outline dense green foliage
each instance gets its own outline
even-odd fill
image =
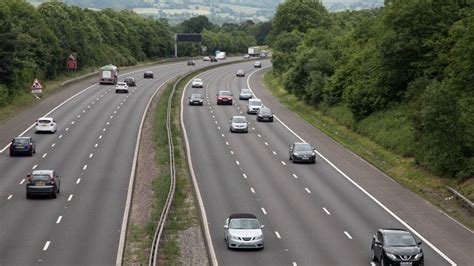
[[[436,174],[445,176],[472,177],[474,173],[474,45],[474,6],[465,1],[443,0],[421,1],[404,1],[386,0],[382,9],[351,12],[328,13],[317,0],[289,0],[278,7],[268,39],[274,51],[273,56],[274,73],[281,78],[286,89],[294,95],[323,110],[339,110],[335,113],[346,114],[340,110],[348,110],[352,115],[349,123],[346,115],[340,119],[348,126],[373,138],[378,142],[406,156],[415,156],[417,162],[425,166]]]

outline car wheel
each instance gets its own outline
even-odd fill
[[[52,198],[57,198],[57,191],[55,190],[52,195]]]
[[[383,253],[380,258],[380,264],[381,266],[385,266],[385,259],[383,255]]]
[[[29,154],[29,156],[33,156],[34,151],[32,149]]]

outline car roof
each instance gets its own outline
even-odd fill
[[[234,213],[229,216],[229,220],[236,219],[246,218],[257,219],[257,218],[254,214],[246,213]]]
[[[191,94],[191,97],[194,97],[192,96],[197,97],[202,97],[201,94]]]
[[[125,77],[125,79],[134,79],[134,77]]]
[[[54,170],[34,170],[33,172],[32,170],[32,175],[40,175],[45,174],[49,175],[53,173]]]
[[[47,120],[45,119],[49,120],[53,120],[53,118],[51,117],[39,117],[41,118],[38,118],[38,120],[43,119]]]
[[[20,136],[22,137],[19,136],[17,137],[12,138],[15,139],[28,139],[28,140],[32,138],[28,136]]]
[[[126,83],[124,82],[117,82],[117,85],[126,85]]]
[[[259,99],[249,99],[249,102],[263,102]]]
[[[295,142],[294,145],[310,145],[311,147],[311,144],[306,142]]]

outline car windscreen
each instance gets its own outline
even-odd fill
[[[308,144],[309,145],[305,145],[301,144],[303,145],[295,145],[295,146],[294,150],[297,151],[312,151],[312,147]]]
[[[389,235],[384,235],[384,244],[387,246],[391,246],[395,247],[400,246],[400,247],[407,246],[415,246],[416,242],[414,238],[409,234],[387,234]]]
[[[195,82],[199,83],[203,81],[200,79],[194,79],[194,83]]]
[[[246,123],[246,118],[244,117],[234,117],[232,121],[234,123]]]
[[[199,94],[192,94],[191,97],[191,99],[200,99],[201,97],[201,95]]]
[[[234,229],[259,229],[260,227],[260,226],[257,220],[253,219],[232,219],[230,222],[229,228]]]
[[[13,143],[18,144],[27,144],[30,142],[26,139],[14,139]]]
[[[241,92],[243,94],[251,94],[251,91],[247,89],[242,89]]]
[[[51,122],[51,120],[45,119],[42,119],[38,120],[38,123],[41,123],[46,124]]]
[[[219,96],[231,96],[231,93],[228,91],[220,91],[219,94]]]
[[[251,101],[250,100],[249,105],[254,106],[258,106],[262,105],[262,102],[259,100],[253,100],[255,101]]]
[[[39,174],[37,175],[32,175],[32,181],[48,181],[50,180],[50,176],[45,174]]]
[[[269,109],[261,109],[260,112],[260,114],[264,114],[267,115],[271,114],[271,110]]]

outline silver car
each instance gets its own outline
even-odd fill
[[[236,248],[251,248],[264,249],[264,236],[262,230],[264,227],[264,225],[260,225],[259,221],[255,215],[247,213],[236,213],[230,215],[226,220],[224,227],[224,237],[226,242],[229,249]]]
[[[202,79],[198,78],[197,78],[193,80],[192,83],[192,88],[203,88],[203,83]]]
[[[241,132],[248,133],[248,126],[249,122],[247,120],[245,116],[232,116],[232,117],[229,123],[230,123],[230,132]]]
[[[253,94],[251,90],[249,89],[241,89],[239,96],[239,99],[242,100],[247,100],[253,97]]]
[[[115,88],[115,92],[118,93],[120,92],[127,93],[129,92],[129,88],[127,84],[128,83],[122,82],[118,82]]]
[[[36,121],[35,128],[35,132],[37,133],[42,132],[46,132],[55,133],[57,130],[57,124],[52,117],[41,117]]]
[[[256,114],[263,106],[263,104],[261,100],[259,99],[249,99],[249,102],[247,106],[247,113],[250,114]]]

